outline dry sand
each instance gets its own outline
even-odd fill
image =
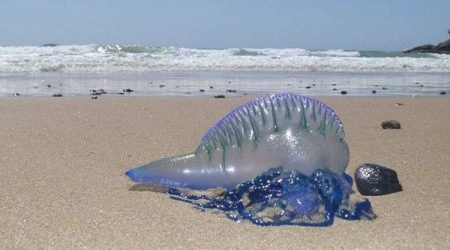
[[[366,162],[378,163],[395,169],[404,188],[404,192],[369,198],[378,217],[375,221],[345,221],[337,219],[331,227],[319,228],[291,226],[261,227],[248,223],[236,223],[218,214],[199,212],[186,203],[173,200],[165,193],[128,191],[132,182],[122,174],[128,168],[163,157],[194,150],[203,132],[225,114],[251,97],[221,99],[203,98],[129,97],[101,97],[97,100],[81,97],[65,98],[5,98],[0,100],[0,248],[134,248],[266,248],[399,248],[450,248],[450,183],[449,179],[450,145],[450,97],[379,97],[375,98],[349,97],[319,98],[335,109],[343,121],[351,153],[351,160],[347,171],[352,175],[357,166]],[[384,130],[380,128],[381,121],[395,119],[401,123],[402,130]],[[403,106],[396,106],[395,102],[402,102]]]

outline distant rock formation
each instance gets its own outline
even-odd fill
[[[416,47],[403,51],[406,53],[433,53],[446,54],[450,54],[450,38],[449,40],[442,42],[437,45],[435,45],[429,44]]]
[[[41,47],[54,47],[59,46],[59,44],[53,43],[48,43],[46,44],[42,44]]]

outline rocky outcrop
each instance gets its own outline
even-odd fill
[[[406,53],[433,53],[446,54],[450,54],[450,38],[449,40],[442,42],[437,45],[435,45],[429,44],[416,47],[403,51]]]

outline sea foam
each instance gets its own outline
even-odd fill
[[[450,55],[414,54],[407,54],[399,52],[389,52],[377,51],[373,52],[361,51],[332,50],[314,51],[296,48],[274,49],[239,48],[219,49],[199,49],[168,47],[159,47],[132,45],[127,46],[119,45],[69,45],[51,47],[31,46],[9,47],[0,47],[0,73],[23,72],[53,72],[55,68],[59,71],[78,73],[91,72],[159,71],[258,71],[345,72],[450,72]]]

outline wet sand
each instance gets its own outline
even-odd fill
[[[345,221],[337,219],[331,227],[319,228],[291,226],[261,227],[248,223],[236,223],[219,214],[201,212],[184,203],[170,199],[166,193],[128,191],[132,184],[123,174],[128,168],[160,158],[193,150],[206,130],[225,114],[252,97],[216,99],[211,98],[131,97],[101,97],[94,101],[87,97],[39,98],[0,98],[0,245],[1,249],[16,248],[208,248],[316,248],[433,248],[442,249],[450,247],[450,194],[449,168],[450,156],[450,97],[327,97],[319,98],[333,108],[342,119],[351,153],[351,159],[347,172],[353,175],[355,168],[365,162],[377,163],[395,169],[405,191],[385,196],[370,197],[377,219],[373,221]],[[380,125],[383,120],[397,119],[403,127],[399,130],[383,130]]]

